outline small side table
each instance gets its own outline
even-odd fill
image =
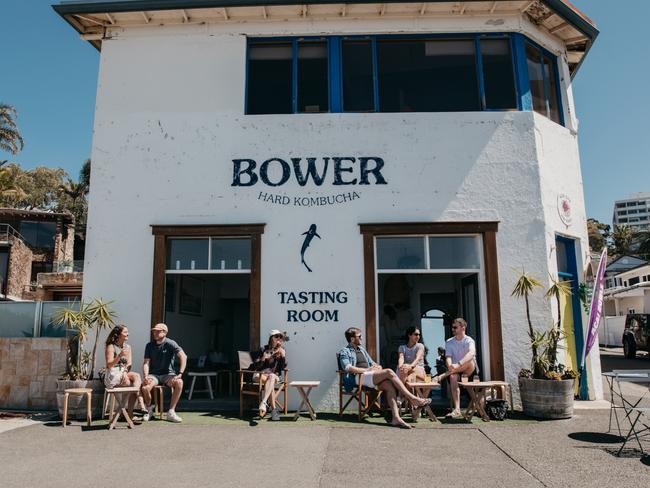
[[[320,381],[294,381],[290,382],[290,386],[296,388],[301,398],[301,402],[293,418],[294,421],[298,419],[304,406],[312,421],[316,419],[316,414],[309,400],[309,396],[312,390],[320,385]]]
[[[407,381],[406,386],[411,390],[413,394],[419,398],[425,399],[428,398],[432,389],[440,386],[439,383],[429,382],[413,382]],[[423,408],[431,421],[436,422],[437,420],[429,404]],[[418,415],[414,413],[413,420],[417,422]]]
[[[140,387],[118,387],[106,390],[109,401],[113,399],[117,401],[118,405],[117,411],[109,424],[108,430],[114,429],[120,416],[124,417],[128,425],[128,428],[135,428],[131,418],[128,414],[127,407],[128,401],[132,395],[136,395],[140,391]]]
[[[188,377],[192,377],[192,380],[188,396],[188,400],[191,400],[194,390],[196,379],[198,377],[204,377],[207,385],[207,390],[209,393],[210,399],[213,400],[214,398],[211,382],[211,377],[215,377],[215,382],[216,384],[217,372],[213,371],[199,372],[191,372],[193,371],[187,373]],[[196,390],[199,391],[207,391],[205,390]]]
[[[64,396],[63,421],[63,428],[67,427],[66,426],[68,413],[68,403],[70,395],[86,396],[86,407],[87,425],[90,427],[92,423],[92,410],[91,406],[92,388],[70,388],[64,390]]]
[[[501,390],[503,398],[505,395],[505,390],[511,386],[506,382],[500,381],[487,381],[483,382],[476,382],[458,383],[467,390],[470,397],[470,402],[465,412],[464,416],[467,421],[471,421],[472,417],[478,414],[485,422],[489,422],[490,418],[485,410],[485,406],[488,395],[493,399],[497,390]],[[510,389],[510,403],[512,406],[512,394]]]

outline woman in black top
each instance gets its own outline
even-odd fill
[[[287,336],[278,330],[273,329],[270,333],[268,344],[261,349],[259,356],[252,365],[256,372],[255,376],[264,386],[263,398],[259,406],[259,413],[260,417],[264,417],[267,413],[268,405],[267,401],[270,399],[272,412],[271,420],[280,420],[279,413],[276,407],[276,396],[275,385],[279,382],[283,371],[287,367],[286,356],[286,352],[283,346],[284,342],[288,340]]]

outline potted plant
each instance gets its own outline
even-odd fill
[[[561,347],[563,336],[561,326],[561,297],[567,297],[571,295],[571,290],[569,282],[556,280],[551,277],[552,284],[545,294],[545,298],[556,300],[558,311],[558,319],[548,331],[539,331],[534,329],[531,319],[529,298],[536,288],[543,288],[542,283],[532,276],[522,271],[513,289],[512,296],[523,298],[525,302],[527,323],[532,355],[530,369],[522,369],[519,374],[518,381],[523,410],[526,415],[539,418],[552,419],[570,418],[573,414],[573,407],[575,380],[577,376],[576,372],[567,368],[558,361],[558,351]]]
[[[57,403],[60,415],[62,416],[63,408],[64,390],[68,388],[93,388],[92,400],[94,416],[100,414],[104,388],[101,379],[95,377],[97,348],[101,331],[115,325],[116,313],[110,308],[111,302],[106,302],[100,299],[96,299],[89,302],[81,302],[78,310],[71,308],[63,308],[58,310],[53,317],[53,322],[58,325],[62,325],[73,332],[68,341],[66,366],[66,371],[57,381]],[[68,412],[68,418],[85,418],[85,406],[80,396],[71,396],[69,399]],[[87,351],[85,347],[89,332],[95,329],[95,337],[92,352]]]

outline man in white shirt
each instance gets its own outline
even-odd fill
[[[460,389],[459,384],[462,376],[469,376],[473,373],[478,373],[478,368],[476,360],[476,350],[475,341],[470,337],[466,335],[467,323],[463,318],[456,318],[453,322],[451,327],[453,336],[446,341],[445,345],[445,349],[447,372],[437,377],[438,381],[443,379],[449,377],[450,388],[451,392],[453,408],[448,417],[457,417],[461,416],[460,407]]]

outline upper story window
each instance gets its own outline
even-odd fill
[[[561,123],[561,118],[559,104],[558,79],[556,63],[549,55],[540,48],[528,42],[526,44],[526,58],[528,70],[528,75],[534,111],[546,116],[555,122]]]
[[[56,233],[56,223],[52,222],[22,221],[20,225],[20,232],[25,239],[27,243],[34,247],[49,250],[54,249],[55,245],[54,241]]]
[[[467,35],[457,36],[390,36],[340,36],[297,38],[249,39],[248,50],[246,114],[263,114],[367,112],[428,112],[510,110],[535,110],[562,124],[556,58],[519,34],[489,35]]]

